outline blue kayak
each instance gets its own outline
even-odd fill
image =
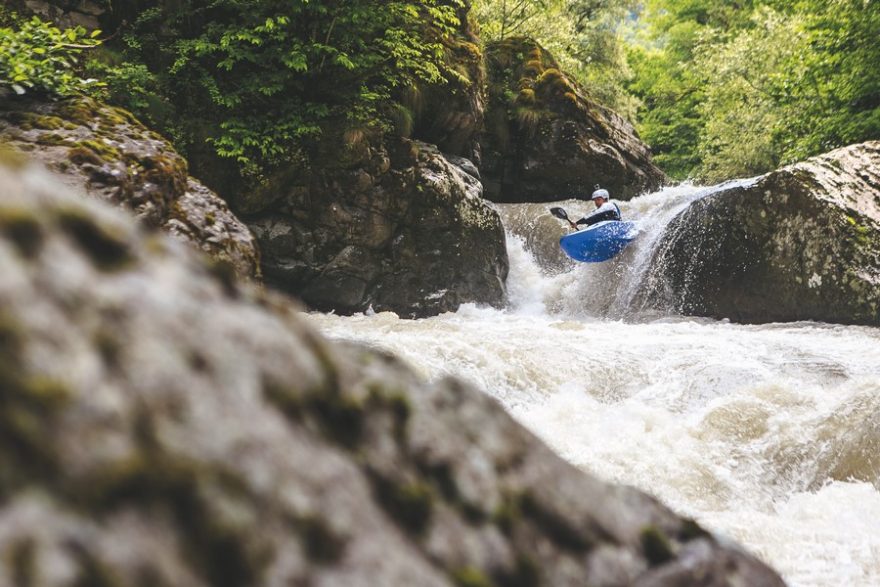
[[[576,261],[587,262],[602,262],[611,259],[623,250],[635,237],[638,231],[635,223],[630,221],[604,221],[564,236],[560,240],[560,246],[567,255]]]

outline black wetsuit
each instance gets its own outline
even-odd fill
[[[619,207],[614,203],[610,201],[606,202],[593,213],[582,218],[575,222],[576,225],[584,225],[589,226],[599,222],[608,220],[619,221],[621,220],[621,213]]]

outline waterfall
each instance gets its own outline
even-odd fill
[[[568,200],[544,204],[498,204],[508,235],[508,247],[511,257],[511,276],[508,280],[511,291],[511,307],[518,310],[523,304],[522,295],[528,299],[527,305],[533,313],[536,308],[536,298],[542,295],[545,309],[549,314],[571,316],[589,316],[628,320],[657,318],[671,313],[672,304],[664,294],[664,285],[658,276],[659,272],[652,271],[655,254],[670,222],[693,202],[732,187],[747,187],[755,179],[744,179],[708,187],[685,184],[619,203],[624,219],[635,221],[639,228],[639,235],[622,253],[608,262],[591,264],[577,263],[566,258],[559,248],[557,239],[569,231],[567,226],[548,212],[553,205],[563,207],[573,219],[589,212],[592,206],[588,201]],[[533,277],[536,271],[545,276],[544,281]]]

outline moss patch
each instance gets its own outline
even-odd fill
[[[420,535],[425,531],[432,515],[434,498],[430,486],[420,481],[415,481],[403,483],[395,481],[375,473],[371,475],[375,494],[379,503],[402,527],[413,534]]]
[[[655,566],[661,565],[675,558],[671,544],[668,538],[661,530],[654,526],[648,526],[643,529],[640,534],[640,540],[643,552],[650,565]]]
[[[471,566],[467,566],[453,571],[450,575],[454,583],[461,587],[491,587],[495,584],[481,571]]]

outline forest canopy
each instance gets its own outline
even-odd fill
[[[543,44],[596,101],[613,108],[632,121],[655,153],[655,162],[674,178],[710,181],[753,175],[844,145],[880,137],[880,4],[875,0],[358,0],[344,3],[315,0],[143,0],[127,6],[132,17],[97,51],[88,50],[99,43],[82,30],[62,31],[41,21],[15,17],[0,6],[0,68],[7,91],[61,93],[98,90],[169,136],[188,157],[204,149],[235,162],[241,175],[259,178],[276,167],[307,158],[314,143],[339,134],[351,140],[369,133],[410,134],[422,91],[445,86],[451,94],[473,82],[450,55],[463,49],[480,59],[475,30],[484,46],[514,36],[528,36]],[[86,72],[77,61],[84,49],[90,55]]]
[[[880,4],[874,0],[629,0],[478,0],[474,11],[487,40],[522,34],[534,37],[556,54],[565,67],[599,100],[631,119],[655,154],[655,161],[672,177],[714,181],[757,174],[847,144],[880,137]]]

